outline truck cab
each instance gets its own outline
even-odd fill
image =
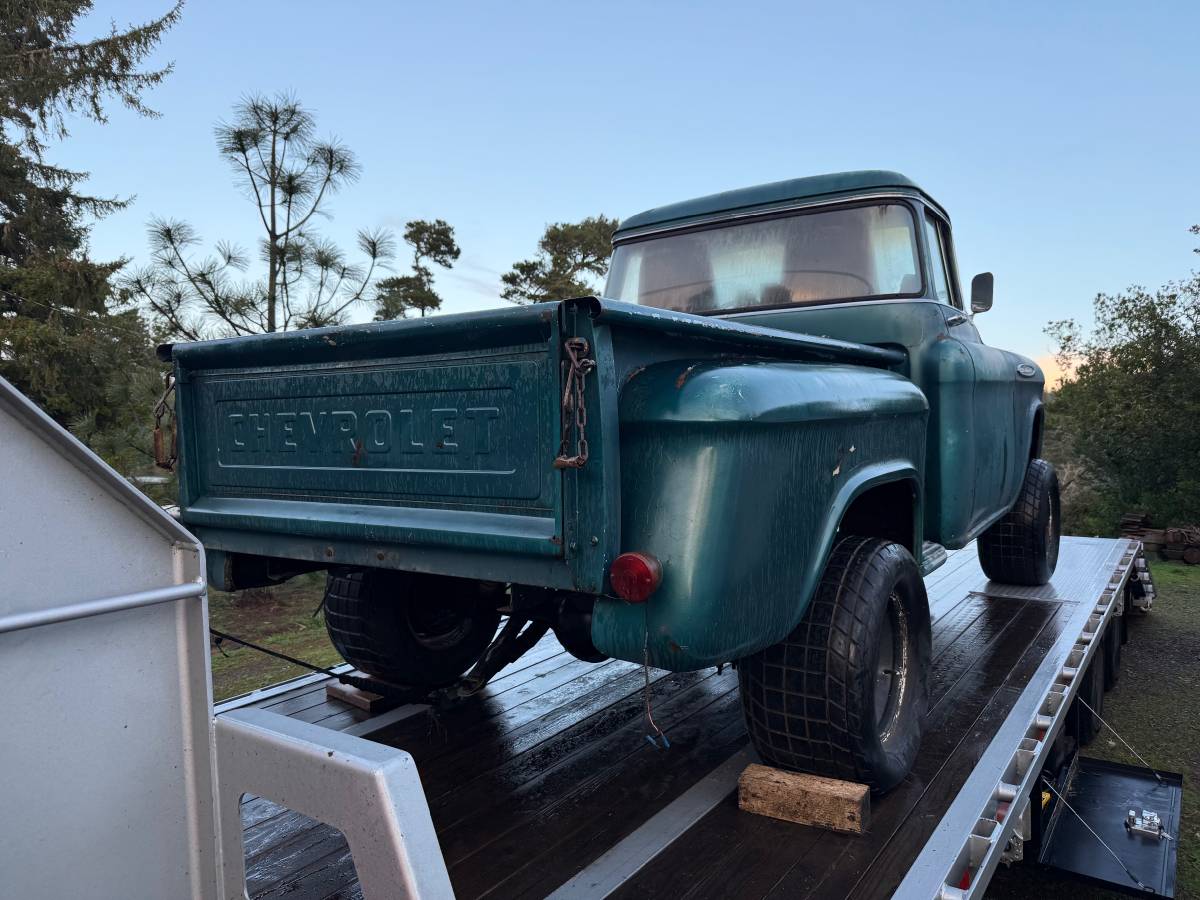
[[[1031,359],[983,343],[973,317],[992,306],[992,277],[989,272],[974,277],[969,304],[960,290],[949,216],[937,202],[901,173],[866,171],[794,179],[653,209],[623,221],[614,238],[614,253],[605,295],[618,300],[767,327],[901,349],[906,357],[900,371],[921,389],[930,403],[923,516],[924,538],[952,549],[963,547],[1006,513],[1016,498],[1028,461],[1040,455],[1044,377]]]
[[[750,736],[764,761],[889,790],[907,774],[919,747],[931,654],[930,615],[922,579],[950,549],[977,540],[984,573],[1000,583],[1045,584],[1058,558],[1058,488],[1052,467],[1039,457],[1043,377],[1031,360],[983,344],[971,318],[991,306],[991,275],[975,277],[969,309],[960,294],[947,214],[927,193],[896,172],[868,171],[798,179],[705,197],[636,214],[618,227],[606,294],[490,311],[169,346],[160,355],[175,362],[181,518],[205,542],[210,582],[225,590],[262,586],[304,570],[327,569],[326,623],[335,647],[361,671],[383,683],[472,692],[552,627],[564,648],[585,661],[617,659],[679,672],[735,663]]]

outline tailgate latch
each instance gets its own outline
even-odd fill
[[[586,356],[590,349],[586,338],[572,337],[564,341],[565,358],[561,363],[563,378],[563,392],[561,406],[562,429],[559,455],[555,459],[553,464],[556,469],[581,468],[588,462],[589,450],[586,436],[587,414],[585,403],[585,378],[596,366],[595,360]],[[576,452],[571,452],[573,446]]]

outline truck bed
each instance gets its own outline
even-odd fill
[[[644,668],[618,660],[596,665],[575,661],[549,637],[490,684],[481,697],[435,715],[422,706],[405,707],[373,719],[325,697],[323,682],[307,680],[292,690],[259,698],[254,704],[360,734],[409,751],[417,762],[455,891],[459,897],[871,897],[935,895],[957,865],[1017,751],[1028,750],[1049,696],[1073,697],[1073,684],[1063,685],[1063,666],[1101,634],[1118,604],[1109,602],[1128,575],[1138,544],[1124,540],[1064,538],[1057,573],[1049,586],[1031,589],[989,583],[979,570],[973,546],[951,554],[946,564],[926,579],[933,621],[934,664],[926,736],[914,770],[899,788],[873,802],[869,834],[846,836],[743,813],[736,806],[736,778],[754,756],[746,738],[733,670],[672,673],[649,670],[652,716],[671,740],[670,750],[657,750],[645,739]],[[243,809],[251,897],[323,898],[358,896],[353,864],[340,833],[261,799],[248,798]],[[999,853],[975,843],[984,861],[966,881],[972,893],[985,887]],[[1047,743],[1062,725],[1063,714],[1041,723]],[[1005,843],[1000,825],[990,841]]]

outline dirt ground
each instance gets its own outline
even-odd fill
[[[323,615],[317,611],[322,599],[324,575],[315,573],[295,578],[274,588],[229,594],[216,591],[209,591],[210,622],[213,628],[240,637],[321,666],[337,665],[342,661],[327,639]],[[211,654],[214,700],[219,701],[306,673],[306,670],[245,647],[223,642],[220,648],[214,647]]]
[[[1196,792],[1200,771],[1200,567],[1171,562],[1155,562],[1150,568],[1159,593],[1152,613],[1131,618],[1130,639],[1123,649],[1121,682],[1105,698],[1103,718],[1155,768],[1184,774],[1183,816],[1178,850],[1177,897],[1200,900],[1200,797]],[[1032,864],[999,871],[989,888],[989,898],[1115,898],[1123,895],[1058,877]],[[1104,730],[1084,752],[1087,756],[1140,765],[1108,731]]]

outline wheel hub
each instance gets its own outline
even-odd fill
[[[457,645],[470,630],[471,620],[459,611],[448,607],[423,607],[415,603],[408,611],[408,620],[412,635],[417,642],[431,650],[445,649]]]

